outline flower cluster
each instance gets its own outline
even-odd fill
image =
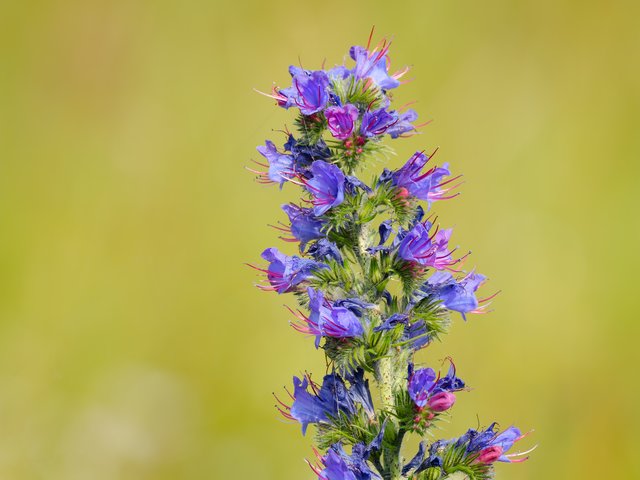
[[[297,245],[297,251],[290,255],[269,247],[261,255],[265,263],[254,267],[264,276],[258,287],[281,294],[293,293],[298,305],[289,307],[291,327],[313,338],[315,347],[323,350],[331,370],[318,385],[307,375],[294,378],[290,401],[278,401],[277,407],[286,418],[301,424],[303,435],[312,423],[317,433],[317,461],[310,464],[317,477],[324,480],[415,479],[443,479],[457,470],[474,479],[492,478],[495,461],[514,462],[523,457],[506,453],[522,435],[515,426],[496,434],[494,423],[484,431],[470,430],[458,439],[421,443],[417,454],[405,463],[401,450],[406,434],[425,435],[454,406],[457,394],[466,388],[452,361],[446,373],[414,365],[415,353],[447,331],[452,311],[462,315],[484,313],[493,295],[478,299],[477,292],[487,277],[462,267],[469,254],[460,255],[451,242],[453,229],[440,227],[433,215],[425,216],[435,202],[456,198],[461,176],[452,176],[448,164],[436,165],[433,160],[435,153],[416,152],[397,170],[384,169],[369,182],[355,176],[370,159],[390,152],[382,140],[410,136],[420,129],[414,109],[393,109],[391,91],[399,86],[406,69],[392,73],[388,56],[389,44],[384,41],[375,47],[354,46],[349,50],[350,64],[316,71],[290,66],[291,85],[268,93],[280,108],[296,110],[295,132],[287,131],[280,145],[268,140],[256,149],[263,158],[252,170],[260,182],[300,188],[301,201],[281,206],[287,218],[276,226],[283,240]],[[373,402],[367,375],[374,379],[380,393],[379,401]]]

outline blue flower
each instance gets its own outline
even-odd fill
[[[355,124],[358,118],[359,114],[357,107],[351,104],[346,104],[348,105],[331,107],[327,108],[324,113],[327,120],[328,128],[333,137],[341,140],[345,140],[353,134],[355,128]]]
[[[409,363],[408,374],[408,391],[416,406],[420,408],[427,406],[434,412],[441,412],[449,409],[455,402],[455,396],[452,392],[460,390],[465,386],[464,382],[455,375],[455,367],[452,361],[451,366],[446,376],[441,378],[436,377],[435,371],[431,368],[413,369],[413,364]]]
[[[291,291],[293,288],[311,278],[315,270],[328,267],[324,264],[295,256],[288,256],[282,253],[276,248],[268,248],[262,252],[261,257],[265,260],[269,262],[267,269],[258,269],[266,274],[270,287],[260,287],[265,290],[276,290],[279,294]]]
[[[342,256],[336,244],[330,241],[325,238],[321,238],[310,247],[308,252],[315,260],[320,261],[334,260],[341,265],[344,264]]]
[[[386,133],[391,136],[391,138],[395,139],[409,132],[415,131],[416,127],[411,123],[417,120],[418,116],[417,112],[413,109],[409,109],[404,113],[399,115],[397,122],[388,128]]]
[[[367,450],[363,444],[358,444],[354,445],[350,456],[344,450],[341,444],[338,443],[331,446],[326,455],[321,458],[324,469],[320,471],[316,470],[319,480],[369,480],[380,479],[381,477],[371,470],[367,462],[368,454]]]
[[[290,134],[288,140],[284,147],[285,150],[291,152],[296,170],[300,172],[306,172],[315,160],[325,160],[331,157],[331,152],[325,142],[321,139],[314,145],[309,145],[301,144]]]
[[[304,181],[306,188],[314,198],[313,202],[314,206],[313,210],[316,216],[322,215],[331,208],[341,204],[344,199],[344,191],[345,177],[342,171],[336,166],[320,160],[316,160],[311,166],[310,172],[313,178]]]
[[[323,237],[322,229],[326,222],[313,214],[313,210],[309,208],[305,208],[292,204],[284,204],[281,208],[288,216],[291,223],[290,229],[291,233],[297,240],[301,242],[300,249],[303,250],[306,244],[311,241]]]
[[[348,308],[327,301],[321,291],[308,287],[307,291],[310,299],[309,305],[310,313],[308,317],[300,312],[292,312],[300,321],[291,324],[297,331],[316,336],[315,345],[318,349],[322,337],[345,338],[351,338],[360,336],[364,333],[364,329],[357,316]]]
[[[430,331],[424,320],[419,320],[413,323],[406,323],[401,341],[414,350],[418,350],[429,344],[432,338]]]
[[[405,465],[402,470],[402,474],[406,476],[411,469],[415,469],[414,475],[429,468],[441,468],[443,464],[442,458],[438,454],[438,449],[445,443],[441,441],[437,441],[432,443],[429,449],[429,456],[425,459],[425,453],[426,447],[425,442],[421,442],[417,453],[410,462]]]
[[[443,306],[448,309],[459,312],[466,319],[466,313],[480,313],[483,307],[479,306],[480,301],[476,298],[475,293],[478,288],[487,278],[483,275],[472,272],[468,274],[460,280],[456,280],[449,272],[435,272],[420,289],[421,293],[431,296],[441,301]],[[481,300],[485,303],[489,298]]]
[[[282,408],[278,407],[283,415],[301,422],[303,434],[306,433],[307,428],[310,423],[329,422],[331,418],[336,416],[341,412],[351,415],[356,412],[356,407],[343,380],[337,374],[329,374],[324,377],[322,385],[319,390],[317,386],[309,382],[306,376],[303,380],[293,377],[294,386],[293,403],[290,408],[281,403]],[[313,394],[307,390],[311,384]]]
[[[419,467],[422,463],[424,459],[424,455],[426,450],[426,445],[424,441],[421,441],[419,445],[418,451],[414,457],[403,467],[402,471],[402,475],[406,476],[408,472]]]
[[[436,200],[443,200],[452,198],[457,195],[451,195],[448,193],[459,185],[446,188],[441,188],[459,178],[458,176],[447,181],[442,181],[443,177],[451,175],[447,163],[440,168],[434,167],[423,173],[422,169],[433,156],[433,154],[428,157],[422,152],[416,152],[401,168],[392,174],[391,179],[394,186],[406,189],[413,196],[430,203]]]
[[[389,112],[384,108],[382,108],[377,110],[365,112],[362,119],[360,133],[366,137],[375,137],[383,134],[398,121],[398,114],[394,111]]]
[[[282,189],[284,182],[292,178],[296,175],[294,164],[294,159],[292,156],[280,153],[272,142],[267,140],[264,146],[257,146],[257,151],[267,159],[269,165],[262,165],[268,168],[268,172],[261,172],[253,171],[258,174],[263,178],[263,183],[278,183]]]
[[[345,177],[345,191],[350,195],[356,195],[358,188],[370,194],[374,191],[362,181],[356,177],[349,175]]]
[[[350,385],[349,394],[356,403],[359,403],[370,416],[374,416],[374,408],[369,387],[369,383],[367,379],[364,378],[364,370],[360,368],[354,371],[345,375],[345,378],[349,381]]]
[[[364,377],[364,373],[361,369],[346,377],[349,382],[348,388],[342,377],[334,373],[326,375],[321,386],[315,385],[306,375],[302,380],[294,376],[293,380],[294,386],[293,403],[290,407],[279,401],[278,410],[287,418],[296,420],[301,423],[303,435],[310,423],[329,423],[341,413],[349,416],[355,414],[360,406],[371,416],[374,412],[368,382]]]
[[[398,255],[403,259],[427,267],[432,267],[438,270],[448,268],[460,260],[452,260],[452,251],[449,251],[448,244],[452,231],[451,229],[439,230],[432,234],[429,233],[432,225],[429,221],[422,223],[418,223],[402,237],[398,247]]]
[[[328,86],[329,88],[329,79],[327,75],[324,71],[318,71],[308,72],[292,66],[293,76],[292,94],[294,90],[294,101],[301,113],[308,116],[323,110],[329,99]]]
[[[389,90],[397,87],[401,84],[398,79],[405,73],[405,71],[397,73],[393,75],[389,75],[388,70],[388,60],[387,56],[388,50],[388,46],[383,46],[380,51],[374,50],[370,52],[362,46],[353,46],[350,50],[350,56],[356,63],[352,73],[357,80],[369,78],[379,87],[383,90]]]
[[[452,392],[460,390],[464,388],[465,384],[463,380],[456,376],[456,370],[455,365],[451,360],[451,364],[448,371],[446,376],[439,378],[435,383],[433,389],[432,394],[436,394],[442,392]]]
[[[374,331],[378,332],[381,331],[390,330],[394,328],[398,325],[402,324],[406,325],[408,322],[408,315],[399,313],[395,313],[390,316],[382,322],[382,324],[374,328]]]
[[[525,452],[519,452],[514,454],[506,455],[506,452],[511,449],[514,443],[528,434],[523,435],[519,429],[513,426],[500,433],[495,432],[496,422],[483,431],[478,431],[471,429],[456,441],[457,446],[467,445],[466,450],[468,454],[475,454],[475,462],[488,464],[498,461],[511,463],[515,463],[524,461],[529,457],[521,457],[536,448],[535,447]]]

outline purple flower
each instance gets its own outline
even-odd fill
[[[448,309],[459,312],[466,319],[465,313],[481,313],[483,307],[479,307],[480,301],[476,298],[475,293],[478,288],[487,278],[483,275],[472,272],[468,274],[460,280],[455,280],[450,272],[435,272],[420,289],[421,293],[427,294],[441,301],[443,306]],[[482,299],[481,302],[485,302],[491,298]]]
[[[322,228],[326,222],[316,217],[313,213],[313,209],[300,207],[294,204],[284,204],[281,208],[288,216],[291,223],[290,229],[291,233],[300,243],[300,249],[303,250],[306,244],[311,241],[323,237]]]
[[[458,446],[463,445],[467,442],[467,453],[473,454],[477,454],[476,462],[488,464],[498,461],[511,463],[515,463],[525,461],[528,457],[518,458],[534,450],[507,455],[505,454],[513,445],[517,441],[523,438],[526,434],[523,435],[519,429],[512,426],[499,434],[494,431],[496,423],[492,423],[486,430],[479,432],[475,430],[471,429],[456,442]]]
[[[438,379],[434,370],[430,368],[424,368],[413,371],[413,365],[409,363],[408,388],[408,393],[418,408],[423,408],[427,406],[435,412],[441,412],[450,408],[455,402],[455,396],[451,393],[462,389],[465,385],[464,382],[455,375],[455,367],[452,362],[447,376]]]
[[[295,91],[295,103],[299,108],[302,114],[307,115],[311,115],[323,110],[329,99],[329,94],[327,90],[329,86],[329,79],[327,75],[324,71],[318,71],[308,72],[293,66],[294,75],[293,76],[293,88]]]
[[[415,131],[416,127],[411,123],[417,120],[418,116],[417,112],[413,109],[409,109],[404,113],[399,115],[398,121],[387,129],[387,134],[391,135],[391,138],[395,139],[409,132]]]
[[[262,178],[263,183],[279,183],[281,189],[285,182],[296,175],[293,156],[279,153],[272,141],[267,140],[264,146],[257,146],[258,152],[266,158],[269,164],[265,165],[259,164],[268,168],[268,172],[262,172],[251,170],[255,173],[259,174]]]
[[[297,171],[304,173],[315,160],[325,160],[331,157],[331,152],[325,142],[321,139],[314,145],[306,145],[298,143],[296,139],[290,134],[288,140],[284,145],[284,149],[290,152],[294,159],[294,164]]]
[[[404,188],[413,196],[429,202],[453,198],[455,195],[447,195],[447,193],[458,185],[447,188],[441,188],[459,178],[459,176],[444,182],[442,180],[445,176],[449,176],[448,164],[444,164],[442,168],[434,167],[423,173],[421,171],[426,164],[434,155],[428,157],[421,152],[416,152],[401,168],[392,174],[391,178],[392,184],[400,189]]]
[[[363,334],[364,330],[357,316],[348,308],[331,303],[325,299],[323,293],[319,290],[315,290],[309,286],[307,290],[310,300],[309,304],[310,314],[307,318],[300,312],[294,313],[300,322],[291,325],[300,332],[316,336],[315,345],[318,349],[322,337],[345,338],[350,338],[359,336]]]
[[[358,108],[351,104],[348,104],[341,107],[337,106],[327,108],[324,113],[327,120],[328,128],[332,136],[340,140],[345,140],[351,136],[355,128],[355,123],[358,118]]]
[[[276,290],[279,294],[288,292],[301,283],[311,278],[314,271],[323,268],[328,268],[324,264],[311,260],[305,259],[295,256],[288,256],[282,253],[275,248],[268,248],[262,252],[261,257],[265,260],[269,262],[267,269],[257,269],[266,273],[270,286],[259,286],[265,290]]]
[[[414,371],[410,376],[408,383],[408,389],[410,397],[419,408],[423,408],[427,403],[431,391],[435,384],[436,378],[436,374],[434,370],[430,368],[422,368]]]
[[[439,270],[448,268],[460,260],[452,260],[452,253],[448,248],[448,244],[452,229],[438,230],[433,234],[428,233],[431,227],[430,221],[423,223],[418,223],[408,232],[404,236],[400,242],[398,249],[398,254],[402,259]]]
[[[394,111],[388,112],[386,109],[382,108],[374,111],[367,111],[363,116],[361,124],[360,133],[366,137],[372,137],[382,135],[392,126],[398,121],[398,114]]]
[[[326,454],[320,460],[324,469],[313,469],[320,480],[369,480],[380,479],[381,477],[371,470],[367,462],[368,452],[366,448],[363,444],[358,444],[354,445],[350,456],[344,450],[340,443],[331,446]]]
[[[312,174],[312,178],[308,180],[304,180],[306,188],[314,198],[313,202],[314,206],[313,211],[316,216],[322,215],[331,208],[336,206],[342,203],[344,199],[344,189],[345,177],[342,171],[336,166],[320,160],[316,160],[311,166],[310,173]]]
[[[398,87],[401,83],[397,80],[407,71],[399,72],[393,75],[389,75],[388,70],[388,60],[387,56],[388,50],[388,45],[384,45],[379,52],[376,48],[371,52],[360,46],[353,46],[350,50],[350,57],[357,63],[352,72],[356,80],[369,78],[379,87],[383,90],[389,90]]]

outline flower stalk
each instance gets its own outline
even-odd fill
[[[431,430],[452,410],[457,394],[467,388],[450,359],[447,373],[415,364],[415,354],[446,333],[453,312],[463,315],[484,312],[493,295],[479,300],[475,293],[487,278],[473,270],[463,271],[463,261],[469,257],[450,245],[453,230],[440,227],[434,214],[426,215],[433,203],[458,196],[459,176],[452,177],[448,164],[433,165],[434,153],[415,152],[399,170],[384,169],[367,182],[357,176],[372,158],[385,156],[391,151],[383,140],[409,137],[418,131],[417,112],[393,110],[390,91],[400,86],[406,68],[390,74],[388,57],[389,43],[384,40],[374,47],[353,46],[349,52],[354,65],[339,65],[327,70],[308,70],[291,66],[292,86],[268,94],[281,108],[297,110],[295,133],[288,133],[279,146],[270,139],[256,149],[264,158],[253,171],[259,182],[301,188],[301,202],[282,205],[290,224],[279,221],[275,228],[288,245],[297,243],[297,251],[288,254],[271,247],[261,252],[265,265],[251,265],[264,279],[257,285],[264,290],[293,295],[297,305],[288,305],[292,328],[313,338],[315,348],[324,352],[329,368],[321,382],[306,375],[294,378],[290,402],[278,399],[277,408],[286,418],[301,423],[303,435],[310,424],[316,427],[317,460],[308,462],[319,480],[443,480],[455,472],[464,472],[471,480],[493,479],[494,462],[521,462],[523,455],[506,453],[523,435],[515,426],[496,432],[494,423],[485,430],[470,430],[455,439],[432,441]],[[423,439],[415,455],[403,450],[404,438],[414,434]],[[370,378],[376,383],[381,397],[374,402],[369,386]]]

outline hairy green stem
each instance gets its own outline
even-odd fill
[[[383,411],[388,412],[384,446],[383,448],[384,468],[382,472],[384,480],[399,480],[402,478],[401,471],[402,466],[400,456],[400,451],[405,431],[401,429],[395,416],[396,410],[394,392],[395,377],[397,373],[394,367],[394,358],[391,356],[382,358],[378,363],[377,367],[377,380],[380,390]]]

